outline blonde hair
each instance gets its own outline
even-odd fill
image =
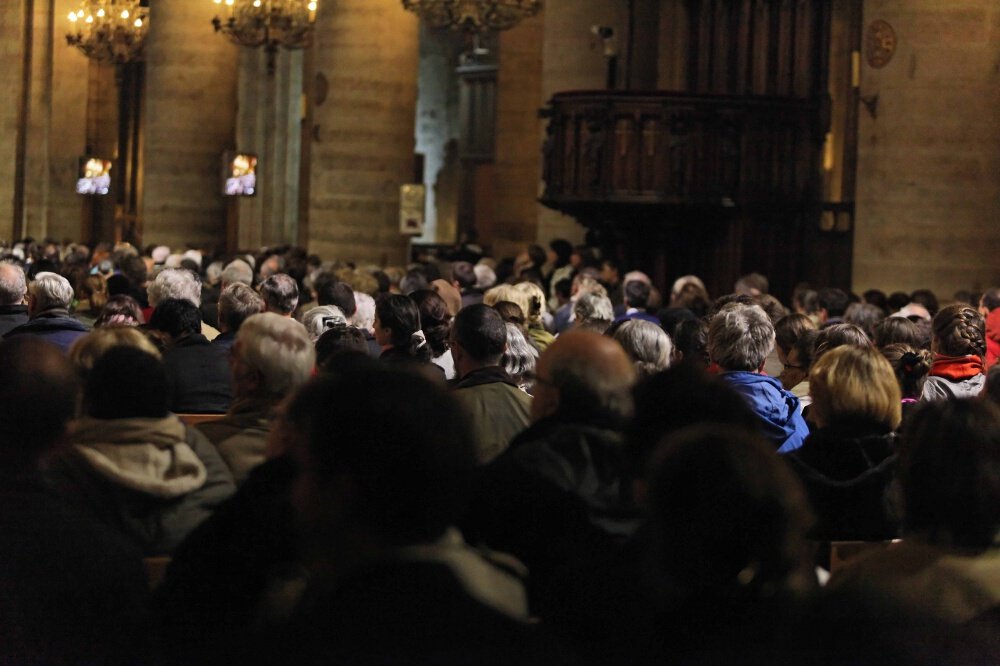
[[[811,414],[821,428],[843,418],[860,418],[881,423],[893,429],[897,428],[901,420],[901,392],[891,365],[880,352],[872,347],[841,346],[826,353],[813,365],[809,377],[812,400]]]
[[[486,291],[483,299],[483,303],[491,307],[502,301],[506,301],[514,303],[519,306],[527,320],[531,311],[530,302],[530,298],[526,292],[507,284],[501,284]]]
[[[76,340],[69,349],[69,359],[79,373],[84,374],[90,371],[101,357],[112,348],[120,346],[134,347],[154,356],[158,359],[162,356],[159,350],[147,336],[135,328],[131,327],[101,327],[94,330]]]

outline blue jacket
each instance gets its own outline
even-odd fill
[[[33,335],[53,344],[66,352],[76,339],[88,333],[91,329],[80,321],[70,316],[66,310],[58,309],[52,309],[37,314],[25,323],[7,332],[3,339],[7,339],[19,335]]]
[[[809,432],[808,427],[800,412],[800,404],[798,398],[783,388],[777,380],[765,375],[742,371],[721,373],[720,377],[745,399],[750,407],[763,420],[762,433],[778,447],[778,453],[788,453],[801,447]]]

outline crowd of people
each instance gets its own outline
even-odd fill
[[[713,300],[697,275],[682,276],[661,294],[647,275],[560,239],[500,262],[468,246],[400,268],[322,260],[295,246],[225,256],[194,250],[26,241],[4,250],[0,270],[0,656],[3,663],[274,663],[645,663],[669,661],[994,662],[1000,653],[1000,288],[939,301],[931,291],[853,293],[801,284],[784,304],[754,272]]]

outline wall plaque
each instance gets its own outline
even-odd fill
[[[882,20],[875,20],[868,27],[865,38],[865,51],[868,64],[874,68],[882,68],[890,62],[897,48],[897,38],[894,30],[891,25]]]

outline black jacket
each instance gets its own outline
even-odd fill
[[[66,310],[58,309],[53,309],[39,313],[27,322],[9,331],[4,337],[8,338],[18,335],[34,335],[67,351],[75,340],[89,332],[90,328],[78,320],[70,316]]]
[[[192,334],[176,341],[163,355],[163,361],[173,388],[169,408],[176,413],[226,413],[232,399],[231,370],[224,350],[218,346],[213,346],[202,334]]]
[[[27,305],[0,305],[0,337],[4,336],[11,330],[28,322],[29,318]]]
[[[805,485],[811,503],[817,514],[817,522],[812,533],[813,538],[826,541],[855,540],[873,541],[890,539],[898,536],[898,512],[892,499],[891,486],[896,471],[898,458],[895,435],[884,427],[872,424],[856,423],[835,425],[814,431],[801,448],[785,457],[792,465]]]

